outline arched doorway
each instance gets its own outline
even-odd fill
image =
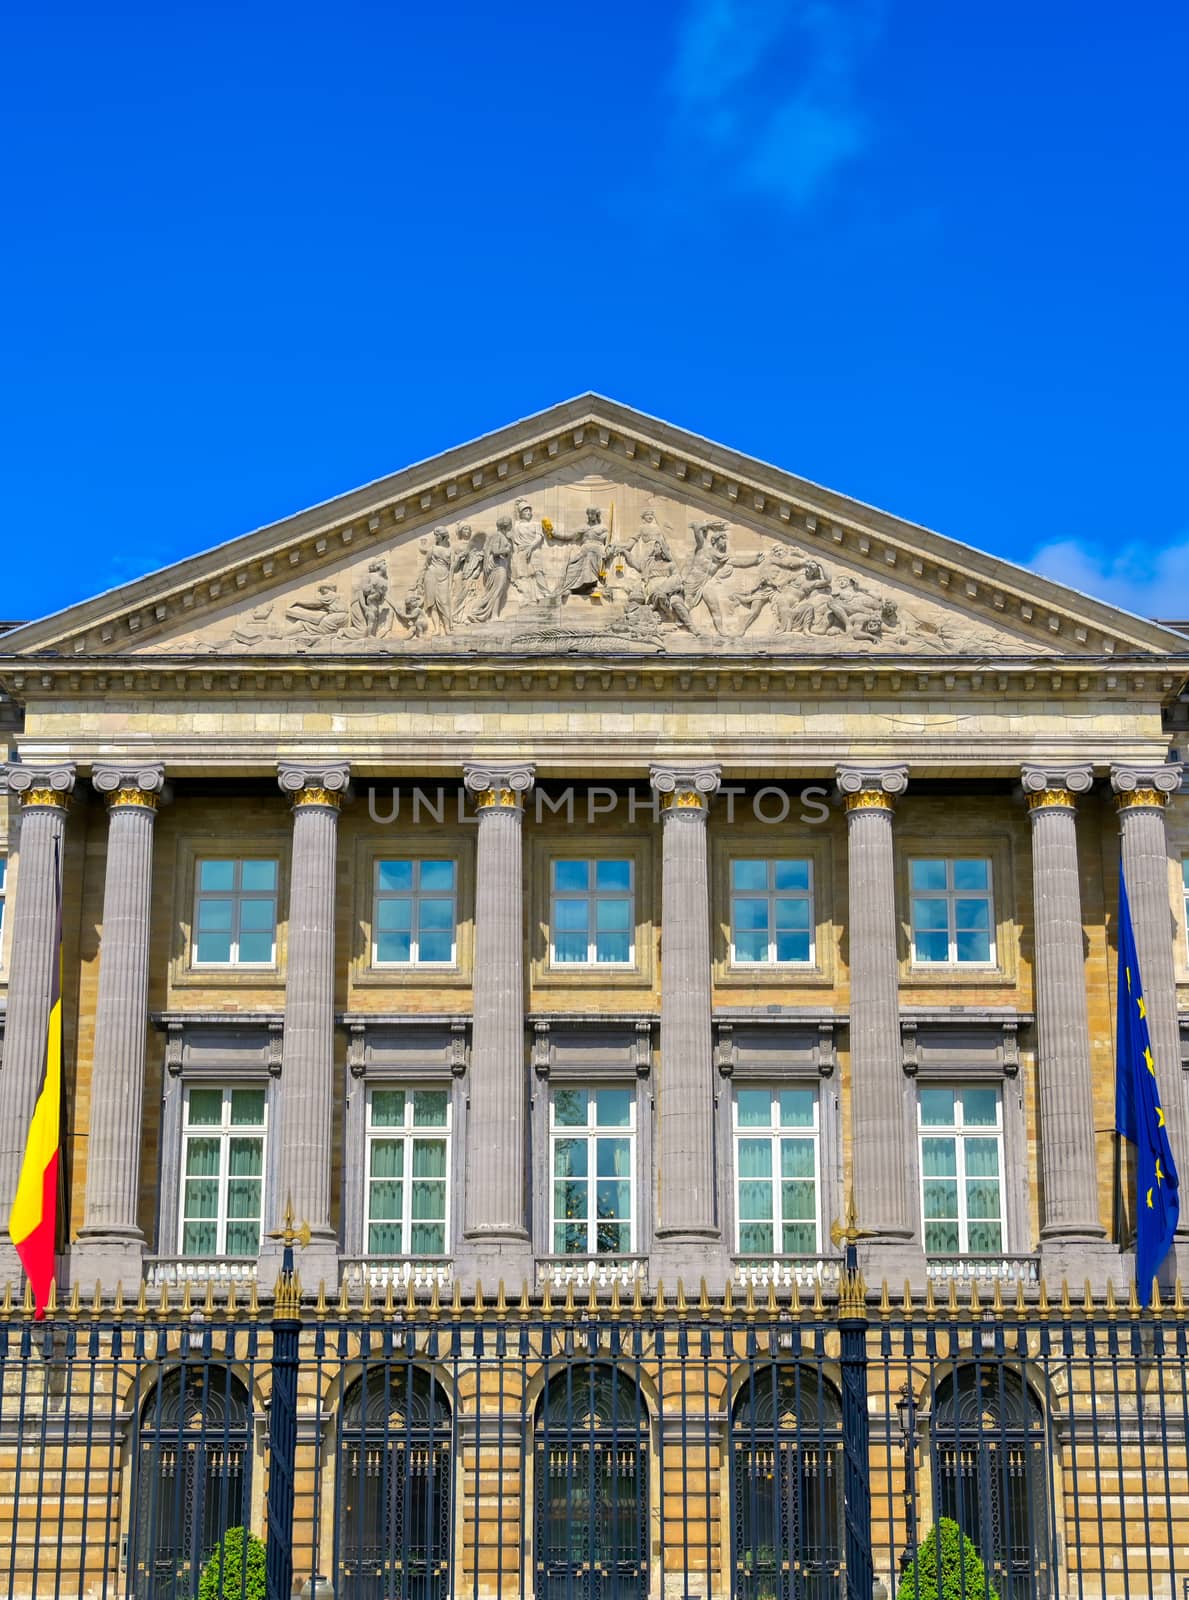
[[[552,1377],[543,1390],[535,1414],[535,1594],[541,1600],[643,1600],[649,1585],[648,1414],[637,1383],[611,1363],[573,1362]]]
[[[336,1536],[337,1550],[335,1590],[341,1600],[443,1600],[450,1592],[451,1462],[452,1412],[445,1390],[428,1372],[410,1363],[371,1365],[345,1391],[339,1417]]]
[[[976,1545],[1001,1600],[1042,1600],[1053,1592],[1046,1484],[1046,1432],[1042,1406],[1017,1372],[1002,1364],[963,1365],[938,1385],[933,1404],[932,1442],[935,1510],[937,1517],[951,1517]]]
[[[217,1550],[228,1528],[246,1525],[250,1463],[250,1404],[246,1388],[229,1368],[196,1362],[162,1372],[141,1407],[135,1444],[135,1505],[128,1565],[137,1600],[178,1600],[196,1593],[200,1566]]]
[[[833,1600],[842,1594],[843,1526],[842,1410],[838,1393],[815,1368],[795,1363],[760,1367],[742,1387],[731,1409],[730,1461],[732,1482],[734,1594],[741,1600]]]

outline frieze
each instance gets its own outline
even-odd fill
[[[464,654],[494,650],[523,655],[576,652],[639,655],[707,652],[748,655],[1036,653],[1037,644],[980,624],[974,617],[786,539],[657,493],[652,488],[591,474],[473,509],[464,519],[399,536],[385,548],[339,565],[186,636],[145,645],[155,653],[237,654]]]

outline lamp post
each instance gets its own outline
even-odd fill
[[[914,1558],[917,1542],[916,1445],[916,1405],[911,1382],[906,1380],[899,1390],[895,1408],[897,1414],[904,1459],[904,1502],[906,1543],[900,1558],[901,1577],[907,1572]]]

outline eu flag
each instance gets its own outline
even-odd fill
[[[1116,1092],[1116,1130],[1137,1148],[1136,1263],[1137,1290],[1141,1305],[1149,1305],[1153,1281],[1172,1244],[1179,1216],[1178,1178],[1168,1139],[1151,1048],[1143,991],[1124,876],[1120,867],[1119,894]]]

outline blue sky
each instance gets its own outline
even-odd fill
[[[3,548],[0,617],[30,618],[219,542],[589,388],[1141,611],[1189,616],[1189,514],[1185,499],[1189,9],[1180,3],[956,3],[952,0],[676,0],[671,4],[337,4],[1,3],[0,131],[3,141]]]

